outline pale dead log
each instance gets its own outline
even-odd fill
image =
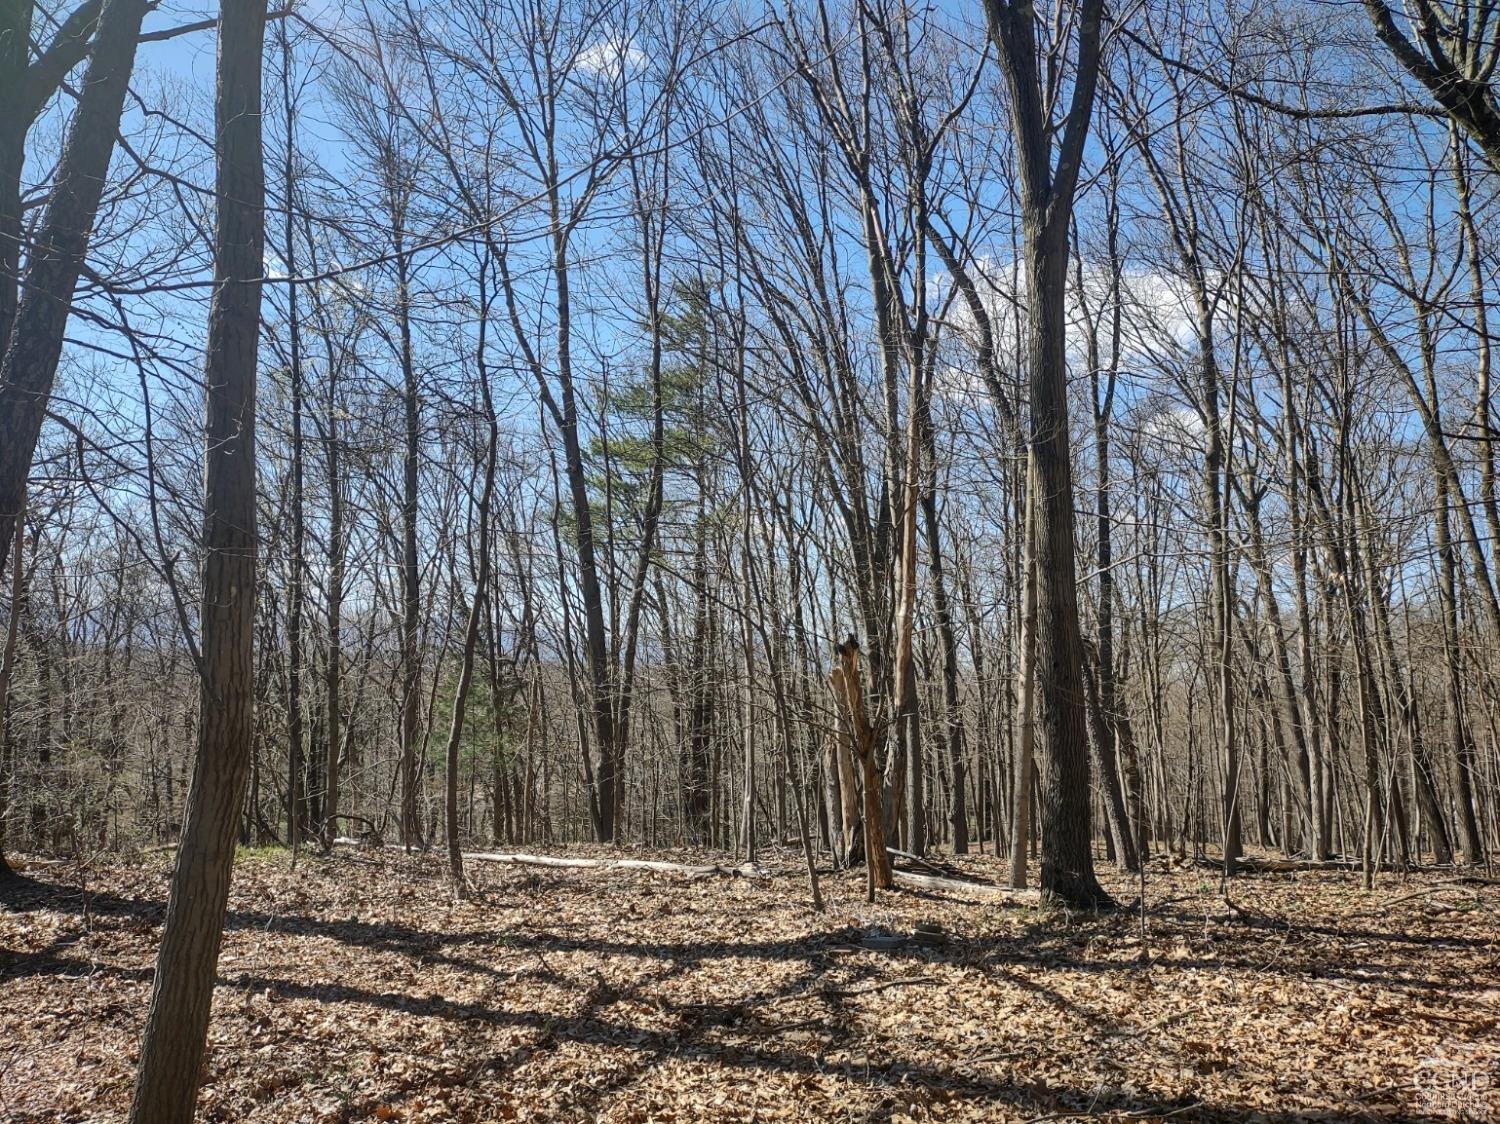
[[[895,870],[892,877],[897,886],[970,897],[979,900],[999,900],[1021,904],[1040,903],[1040,894],[1038,890],[1019,889],[988,883],[973,882],[914,873],[902,870]]]
[[[949,862],[931,858],[921,857],[909,852],[888,846],[886,850],[894,864],[897,860],[914,873],[924,874],[961,881],[985,882],[985,880],[971,875]]]
[[[490,852],[474,853],[465,852],[463,858],[474,861],[552,868],[632,869],[685,875],[690,878],[721,876],[768,879],[771,875],[759,863],[746,863],[731,867],[716,865],[694,865],[654,860],[565,857]]]

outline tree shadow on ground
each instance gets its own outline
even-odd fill
[[[744,941],[654,941],[557,934],[542,928],[485,928],[439,932],[389,922],[321,918],[289,912],[231,909],[226,913],[226,931],[254,930],[331,939],[341,943],[483,973],[487,966],[449,950],[500,947],[667,960],[693,965],[722,959],[805,960],[835,946],[856,946],[864,933],[853,926],[794,940]],[[1415,972],[1377,969],[1383,951],[1395,954],[1399,949],[1480,950],[1495,948],[1500,939],[1411,934],[1389,927],[1287,924],[1279,918],[1245,915],[1222,921],[1199,943],[1209,947],[1153,963],[1159,969],[1273,972],[1284,976],[1383,984],[1425,991],[1455,993],[1490,988],[1489,980],[1449,978],[1438,984]],[[984,970],[1019,965],[1098,973],[1129,972],[1140,965],[1088,952],[1100,938],[1128,934],[1137,917],[1118,914],[1036,922],[1019,933],[976,940],[953,940],[934,949],[902,949],[896,955]],[[47,911],[160,924],[165,914],[164,900],[130,897],[20,877],[0,883],[0,911],[15,913]],[[1280,958],[1233,948],[1215,954],[1213,944],[1231,942],[1239,929],[1293,938]],[[1201,933],[1204,915],[1167,906],[1147,912],[1154,925]],[[1364,948],[1358,964],[1350,964],[1337,942],[1359,942]]]
[[[657,983],[685,969],[681,965],[655,972],[627,989],[599,988],[573,1015],[561,1016],[551,1011],[506,1010],[498,1006],[328,983],[310,984],[248,972],[219,978],[220,986],[288,999],[357,1005],[471,1026],[535,1031],[536,1038],[504,1055],[485,1058],[477,1070],[502,1075],[521,1058],[563,1041],[585,1046],[629,1048],[636,1061],[579,1090],[566,1111],[584,1120],[599,1110],[608,1096],[626,1089],[666,1058],[699,1061],[746,1072],[837,1076],[855,1084],[888,1091],[867,1121],[889,1121],[918,1104],[952,1100],[1058,1119],[1115,1114],[1192,1121],[1253,1121],[1269,1124],[1361,1119],[1359,1112],[1271,1111],[1181,1097],[1162,1099],[1111,1088],[1086,1089],[991,1077],[961,1062],[949,1070],[893,1056],[860,1061],[784,1051],[767,1046],[728,1046],[711,1038],[711,1032],[743,1017],[743,1003],[685,1005],[681,1011],[693,1014],[672,1031],[649,1030],[603,1017],[601,1011],[645,985]],[[144,984],[152,977],[150,968],[124,968],[50,955],[36,957],[32,973],[68,977],[105,973]],[[1439,1119],[1407,1115],[1408,1120]]]
[[[838,957],[840,988],[818,987],[836,952],[858,946],[863,930],[851,926],[787,940],[712,939],[675,941],[573,935],[530,926],[436,932],[390,922],[331,920],[296,913],[235,909],[227,915],[226,928],[316,938],[449,967],[480,979],[514,980],[524,972],[499,970],[487,961],[486,952],[534,953],[550,980],[576,993],[570,1009],[509,1009],[501,1003],[355,986],[347,982],[305,982],[263,972],[222,973],[218,982],[226,988],[330,1005],[348,1004],[468,1026],[527,1031],[527,1041],[476,1059],[474,1075],[499,1080],[523,1058],[558,1042],[628,1052],[624,1062],[573,1089],[566,1111],[580,1120],[591,1117],[669,1058],[727,1067],[745,1074],[831,1075],[876,1091],[880,1106],[866,1119],[885,1120],[944,1099],[1021,1115],[1060,1118],[1105,1114],[1187,1120],[1292,1122],[1360,1118],[1358,1112],[1283,1112],[1108,1088],[1049,1087],[986,1072],[984,1057],[935,1065],[896,1054],[849,1056],[850,991],[899,963],[920,972],[924,965],[950,965],[1001,978],[1109,1038],[1130,1032],[1107,1015],[1070,999],[1045,983],[1046,970],[1133,975],[1141,965],[1091,954],[1094,943],[1122,931],[1120,916],[1066,921],[1042,916],[1020,933],[923,949],[902,949],[876,957]],[[1388,965],[1380,975],[1346,965],[1329,942],[1358,941],[1368,944],[1366,962],[1409,953],[1413,947],[1484,948],[1486,941],[1424,938],[1371,926],[1295,925],[1288,929],[1251,916],[1241,926],[1257,936],[1271,928],[1297,945],[1297,955],[1271,968],[1286,976],[1357,980],[1457,994],[1480,984],[1456,978],[1435,985]],[[91,925],[161,925],[164,902],[17,878],[0,885],[0,911],[16,914],[49,911],[89,917]],[[791,961],[801,967],[777,987],[714,1002],[677,1002],[644,992],[719,961]],[[27,955],[0,950],[0,981],[29,977],[75,978],[107,973],[119,979],[148,984],[153,970],[65,955],[82,933],[57,935],[46,947]],[[651,965],[635,981],[623,983],[553,971],[546,957],[572,953]],[[1268,971],[1265,957],[1229,947],[1219,956],[1207,940],[1207,950],[1155,964],[1155,970]],[[792,1023],[827,1039],[821,1049],[800,1051],[779,1036],[789,1027],[764,1021],[776,1002],[816,999],[819,1015]],[[1203,917],[1169,905],[1153,917],[1157,924],[1201,933]],[[629,1019],[631,1001],[652,1003],[671,1025],[653,1030]]]

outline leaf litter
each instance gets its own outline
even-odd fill
[[[471,866],[472,895],[456,900],[436,859],[399,856],[243,857],[236,867],[199,1104],[201,1121],[348,1122],[874,1120],[1500,1120],[1500,886],[1433,874],[1387,875],[1367,894],[1351,871],[1254,874],[1233,880],[1228,901],[1205,870],[1155,868],[1148,877],[1145,943],[1133,878],[1102,875],[1123,909],[1097,916],[900,891],[867,905],[860,871],[824,877],[827,912],[812,913],[793,851],[771,854],[769,879],[685,879],[658,872]],[[171,868],[161,855],[133,864],[41,866],[0,895],[0,1121],[120,1121],[127,1110]],[[991,856],[959,860],[980,877],[1003,876]]]

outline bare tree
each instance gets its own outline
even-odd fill
[[[62,352],[64,333],[113,152],[148,0],[106,0],[101,10],[77,111],[71,120],[50,201],[28,262],[23,291],[13,319],[0,320],[7,330],[0,370],[0,558],[9,556],[38,439]],[[11,33],[24,39],[29,20],[21,21]],[[0,243],[18,238],[18,231],[0,230]],[[0,222],[8,204],[0,199]],[[13,148],[22,141],[0,141]],[[14,190],[0,185],[0,193]]]
[[[253,631],[256,579],[255,398],[265,231],[261,83],[266,8],[263,0],[226,2],[220,13],[215,141],[217,168],[213,290],[205,368],[206,404],[199,724],[197,754],[143,1040],[131,1122],[189,1122],[193,1117],[238,828],[253,739]]]
[[[988,25],[1007,84],[1021,189],[1032,461],[1030,487],[1037,491],[1035,515],[1038,623],[1037,644],[1038,693],[1037,712],[1042,768],[1042,844],[1041,886],[1044,893],[1073,905],[1092,907],[1111,903],[1094,876],[1090,844],[1089,772],[1082,687],[1082,649],[1076,590],[1073,481],[1068,418],[1064,312],[1073,206],[1098,83],[1103,7],[1101,0],[1080,0],[1059,40],[1045,44],[1038,36],[1039,15],[1028,0],[985,0]],[[1073,87],[1065,105],[1055,111],[1053,91],[1042,79],[1059,69],[1076,27],[1077,44],[1072,56]]]

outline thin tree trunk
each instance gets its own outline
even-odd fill
[[[199,722],[197,755],[148,1012],[130,1121],[134,1124],[189,1124],[193,1116],[234,854],[234,841],[254,740],[254,669],[253,630],[256,557],[255,396],[263,263],[265,189],[261,124],[261,66],[265,19],[265,0],[226,0],[220,13],[216,134],[217,161],[214,290],[210,312],[205,380],[207,400]]]
[[[402,686],[400,732],[401,840],[407,849],[422,846],[422,831],[418,799],[419,771],[417,757],[421,677],[420,627],[421,591],[418,546],[420,427],[419,386],[414,359],[410,311],[409,263],[402,250],[403,231],[396,229],[398,285],[397,291],[404,430],[401,518],[401,596],[402,612],[401,635]]]
[[[25,591],[25,578],[23,550],[24,535],[16,534],[14,543],[7,622],[3,650],[0,654],[0,880],[14,873],[6,858],[7,824],[9,816],[13,761],[10,695],[18,646],[20,619]]]
[[[1459,652],[1457,566],[1449,519],[1450,497],[1447,478],[1440,471],[1436,475],[1435,525],[1439,569],[1439,599],[1444,652],[1445,692],[1455,798],[1457,807],[1460,849],[1466,863],[1483,863],[1484,849],[1476,815],[1473,791],[1473,752],[1472,737],[1465,713],[1462,666]]]
[[[291,527],[287,600],[287,653],[286,702],[288,753],[288,841],[294,849],[302,840],[304,831],[315,826],[310,812],[313,795],[308,789],[302,693],[305,553],[303,412],[304,408],[301,333],[297,286],[293,280],[287,287],[288,309],[287,313],[291,423]],[[282,259],[288,278],[297,276],[294,212],[291,202],[294,193],[295,125],[294,105],[291,94],[291,52],[286,20],[279,23],[282,106],[287,137],[282,179],[284,201]]]
[[[1020,654],[1017,673],[1019,732],[1015,753],[1009,865],[1010,886],[1016,889],[1026,888],[1028,843],[1031,831],[1032,787],[1034,767],[1037,600],[1035,495],[1035,477],[1028,452],[1023,501],[1022,610],[1020,625]]]

